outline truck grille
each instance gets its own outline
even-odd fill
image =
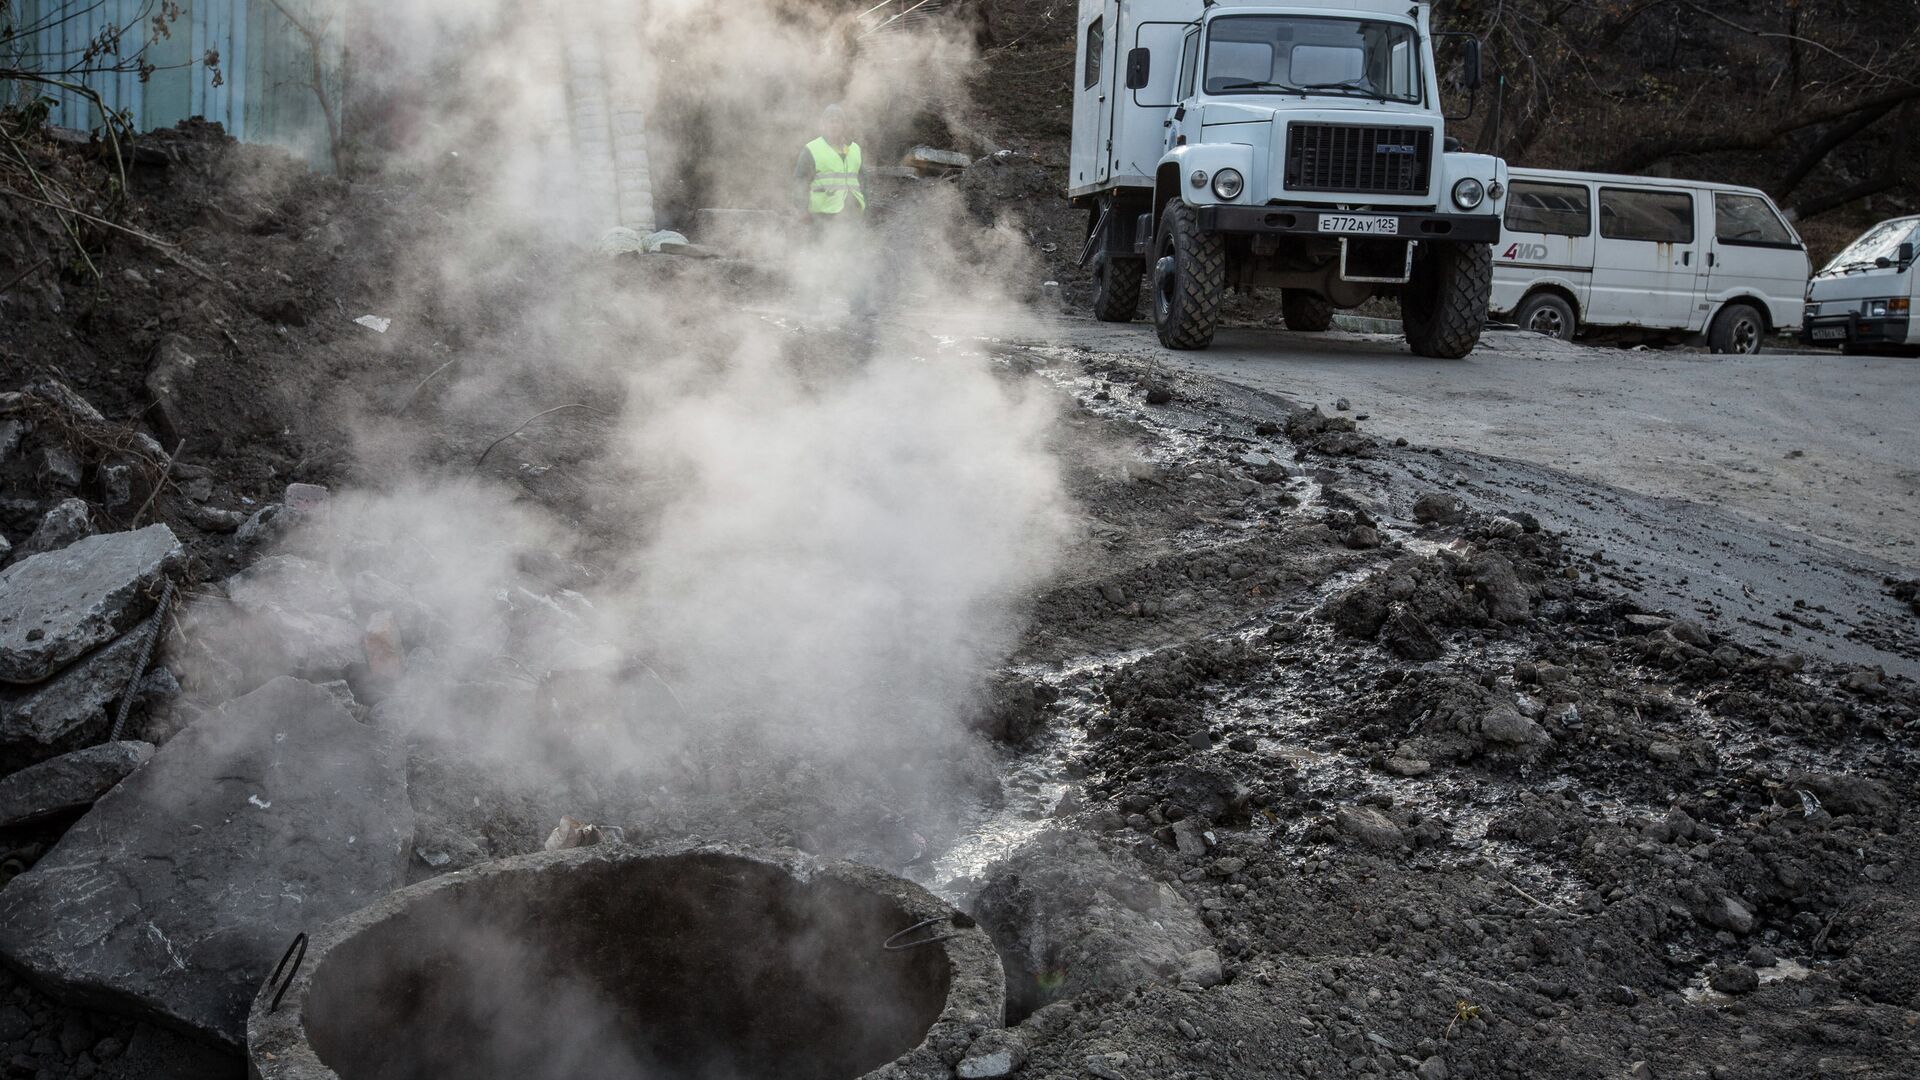
[[[1293,123],[1288,125],[1285,188],[1295,191],[1344,192],[1375,194],[1424,194],[1428,191],[1433,149],[1433,132],[1423,128]]]

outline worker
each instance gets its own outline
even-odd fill
[[[822,114],[822,136],[808,143],[801,153],[795,171],[797,186],[810,221],[816,225],[859,221],[866,210],[866,190],[861,148],[849,139],[845,114],[839,105],[831,105]]]

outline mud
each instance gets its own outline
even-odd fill
[[[1653,610],[1545,520],[1476,490],[1451,513],[1412,511],[1434,488],[1392,447],[1317,446],[1326,418],[1295,419],[1291,449],[1255,433],[1285,423],[1285,407],[1200,380],[1177,383],[1178,408],[1115,390],[1114,358],[1057,351],[1048,375],[1109,424],[1161,447],[1156,474],[1193,475],[1259,446],[1298,460],[1315,478],[1251,540],[1233,516],[1247,496],[1201,501],[1175,487],[1194,512],[1177,545],[1190,561],[1287,536],[1258,559],[1258,585],[1193,606],[1148,649],[1060,660],[1061,721],[1085,732],[1083,747],[1061,764],[1084,801],[1055,822],[1133,852],[1193,905],[1227,959],[1227,984],[1111,985],[1030,1017],[1031,1076],[1621,1076],[1643,1061],[1655,1076],[1905,1075],[1920,1064],[1910,1036],[1916,1006],[1911,889],[1915,690],[1909,679],[1810,658],[1689,611]],[[1108,558],[1115,638],[1133,643],[1141,617],[1195,592],[1190,577],[1169,582],[1151,561]],[[1384,541],[1374,552],[1344,542],[1363,519]],[[1196,424],[1195,405],[1212,396],[1237,403]]]

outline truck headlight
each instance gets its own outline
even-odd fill
[[[1455,184],[1452,191],[1453,200],[1460,209],[1470,211],[1477,208],[1484,202],[1486,195],[1485,187],[1477,180],[1472,178],[1465,178]]]
[[[1230,168],[1223,168],[1216,173],[1213,182],[1213,191],[1220,199],[1229,200],[1237,198],[1244,189],[1244,178],[1238,171]]]
[[[1505,186],[1496,180],[1488,184],[1487,191],[1488,197],[1495,200],[1499,200],[1505,193]]]
[[[1884,317],[1888,314],[1888,301],[1884,300],[1878,300],[1874,301],[1870,301],[1867,306],[1867,313],[1869,317],[1879,318]]]
[[[1195,170],[1190,177],[1190,182],[1194,188],[1200,189],[1205,187],[1209,178],[1209,174],[1204,170]]]

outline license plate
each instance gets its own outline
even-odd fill
[[[1398,235],[1398,218],[1389,216],[1365,216],[1322,214],[1319,218],[1319,232],[1324,233],[1375,235]]]
[[[1811,336],[1813,340],[1844,340],[1847,335],[1846,327],[1842,326],[1834,327],[1817,327],[1812,330]]]

